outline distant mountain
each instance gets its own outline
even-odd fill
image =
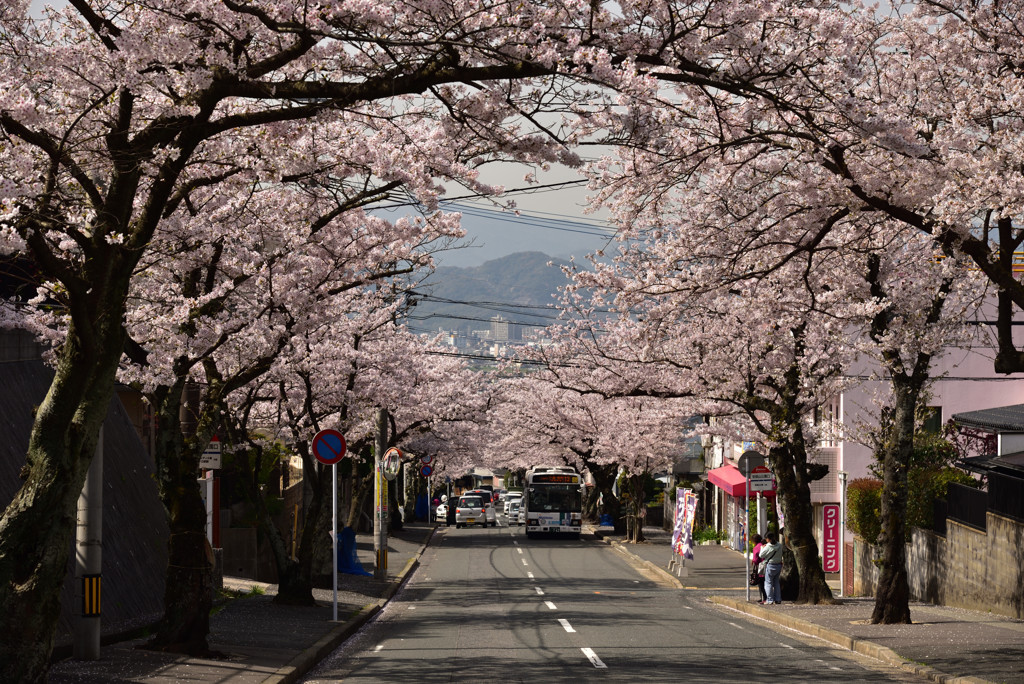
[[[538,252],[520,252],[486,262],[478,267],[439,267],[429,279],[416,289],[425,295],[417,304],[410,317],[410,323],[417,331],[458,330],[462,331],[486,329],[491,319],[498,315],[514,323],[543,326],[552,323],[557,315],[555,308],[558,288],[568,283],[559,266],[569,263]]]

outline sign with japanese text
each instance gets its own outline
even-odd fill
[[[841,532],[840,509],[839,504],[823,504],[823,547],[822,551],[823,571],[828,572],[840,572],[840,556]]]

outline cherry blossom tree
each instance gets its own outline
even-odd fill
[[[127,338],[123,326],[131,280],[159,229],[184,222],[194,193],[246,168],[258,168],[291,150],[302,121],[350,112],[372,122],[417,111],[423,124],[468,153],[483,138],[519,158],[576,161],[547,129],[534,123],[544,110],[563,104],[568,94],[554,75],[537,91],[515,81],[587,67],[559,62],[565,56],[601,59],[579,48],[606,27],[606,14],[587,5],[495,4],[486,7],[414,3],[384,8],[352,3],[316,10],[301,2],[211,3],[196,0],[98,3],[71,0],[64,10],[30,20],[25,2],[6,3],[0,15],[4,57],[0,62],[0,140],[4,147],[1,194],[5,252],[27,254],[69,315],[66,333],[57,355],[55,380],[37,415],[29,446],[27,480],[0,520],[0,594],[9,620],[2,623],[10,638],[0,650],[2,678],[33,682],[43,678],[52,642],[76,499],[89,464]],[[407,169],[395,164],[382,181],[407,180]],[[410,141],[405,137],[381,151],[385,155]]]

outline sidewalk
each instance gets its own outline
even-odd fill
[[[724,607],[744,613],[749,619],[762,619],[883,661],[939,682],[1024,684],[1024,622],[996,615],[918,602],[910,603],[912,625],[871,625],[870,621],[875,598],[840,598],[838,605],[799,605],[787,602],[776,606],[759,606],[757,587],[751,587],[751,600],[746,600],[746,569],[743,555],[723,545],[696,546],[693,559],[685,561],[683,577],[668,572],[670,533],[657,528],[644,528],[648,542],[627,545],[608,528],[592,528],[595,536],[633,557],[642,566],[656,569],[671,583],[683,590],[706,595],[708,600]],[[838,588],[838,581],[830,583],[835,594]]]
[[[339,573],[338,588],[338,622],[333,622],[333,588],[313,590],[317,605],[312,607],[282,606],[272,604],[276,586],[238,578],[225,578],[225,588],[237,592],[239,596],[214,607],[209,638],[210,649],[224,653],[224,659],[203,659],[138,649],[146,639],[141,638],[102,646],[99,661],[62,660],[54,664],[49,673],[50,684],[106,684],[112,682],[146,682],[152,684],[168,684],[186,681],[240,684],[279,684],[296,681],[374,615],[394,593],[417,562],[435,529],[435,524],[409,523],[403,530],[388,538],[388,580]],[[374,558],[372,535],[357,535],[357,552],[364,569],[373,572]]]

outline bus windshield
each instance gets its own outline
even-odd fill
[[[582,501],[579,485],[551,484],[537,484],[529,489],[528,506],[529,511],[581,511]]]

